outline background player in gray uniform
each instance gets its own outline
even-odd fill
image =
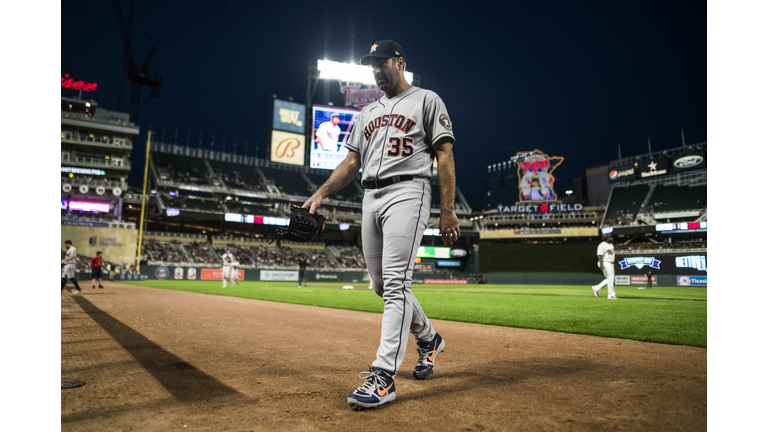
[[[365,107],[360,114],[346,145],[350,151],[328,180],[304,205],[313,214],[323,200],[349,184],[362,166],[364,188],[362,240],[364,253],[376,293],[385,300],[380,343],[376,358],[366,375],[366,382],[348,396],[348,404],[368,409],[395,400],[394,378],[403,360],[409,332],[416,337],[419,360],[413,373],[415,378],[424,379],[433,372],[436,355],[444,350],[445,342],[435,330],[411,291],[413,264],[430,214],[432,161],[437,156],[441,196],[440,232],[444,243],[451,246],[460,236],[458,219],[454,211],[455,191],[455,170],[452,151],[454,139],[451,122],[442,99],[432,91],[412,86],[404,79],[405,53],[400,45],[390,40],[375,42],[360,64],[371,65],[377,86],[386,93],[380,100]]]
[[[66,240],[65,243],[66,253],[65,258],[61,262],[62,266],[61,285],[61,290],[63,291],[67,281],[71,281],[75,285],[76,291],[72,294],[79,294],[81,290],[75,277],[77,253],[75,248],[70,240]]]
[[[595,296],[599,298],[599,292],[603,286],[608,286],[608,299],[617,299],[614,288],[614,281],[615,271],[614,264],[615,256],[612,236],[607,238],[599,244],[597,252],[598,262],[598,266],[603,273],[606,279],[599,284],[592,287]]]

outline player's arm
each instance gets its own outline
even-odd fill
[[[361,166],[361,157],[359,153],[354,151],[349,151],[346,157],[337,167],[326,182],[306,201],[302,207],[309,210],[311,214],[314,214],[316,209],[320,207],[324,199],[342,189],[350,183],[357,175]]]
[[[438,179],[440,186],[440,200],[441,204],[440,223],[440,234],[445,245],[452,245],[460,236],[460,229],[458,219],[455,213],[455,196],[456,184],[455,167],[452,149],[452,137],[447,136],[434,143],[432,148],[437,157],[438,163]]]

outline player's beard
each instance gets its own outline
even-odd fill
[[[385,73],[380,74],[376,79],[377,86],[385,93],[397,87],[399,80],[399,72],[396,66],[394,67],[388,65]]]

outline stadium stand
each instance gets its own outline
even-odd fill
[[[241,189],[257,192],[267,192],[261,176],[258,172],[259,168],[253,166],[210,160],[209,162],[214,172],[228,188]]]
[[[341,190],[331,198],[341,201],[362,203],[363,189],[357,185],[359,185],[359,179],[354,179],[351,183]],[[318,188],[328,180],[329,176],[324,176],[319,174],[307,173],[307,177],[313,185],[315,190]],[[328,171],[329,175],[332,171]]]
[[[334,246],[328,245],[326,249],[333,255],[334,255],[341,265],[347,268],[362,269],[366,269],[366,263],[361,249],[357,246]]]
[[[162,153],[155,153],[153,157],[155,167],[159,180],[174,183],[188,183],[202,185],[208,185],[209,183],[206,173],[207,169],[203,159],[180,155],[174,155]]]
[[[338,263],[329,258],[325,251],[313,249],[294,249],[288,246],[276,247],[257,245],[250,245],[232,242],[225,245],[216,245],[216,251],[219,255],[223,255],[225,246],[235,256],[240,264],[242,268],[259,268],[286,269],[295,270],[298,265],[299,258],[304,257],[307,261],[307,268],[320,269],[334,269],[339,267]]]
[[[640,209],[650,190],[650,186],[646,185],[639,185],[626,188],[620,187],[614,187],[608,207],[605,214],[604,226],[621,225],[627,225],[634,221],[634,217]]]
[[[207,199],[198,197],[177,195],[173,196],[171,195],[166,195],[162,197],[164,204],[168,207],[191,211],[210,212],[224,212],[218,200],[219,199]]]
[[[707,205],[707,186],[693,186],[657,185],[646,207],[655,213],[705,209]]]
[[[273,182],[283,194],[296,195],[305,197],[309,197],[311,194],[308,183],[302,175],[298,172],[280,170],[275,168],[262,167],[260,168],[267,179]]]
[[[202,241],[182,242],[178,240],[174,239],[167,240],[163,239],[159,240],[154,237],[149,237],[142,244],[142,250],[141,254],[144,260],[158,263],[199,264],[207,264],[220,265],[220,260],[216,254],[214,249],[208,242]]]

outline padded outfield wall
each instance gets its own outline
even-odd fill
[[[561,274],[588,274],[601,275],[601,271],[597,268],[596,252],[599,241],[587,242],[566,242],[556,243],[537,243],[479,242],[479,257],[480,273],[484,274],[488,273]]]

